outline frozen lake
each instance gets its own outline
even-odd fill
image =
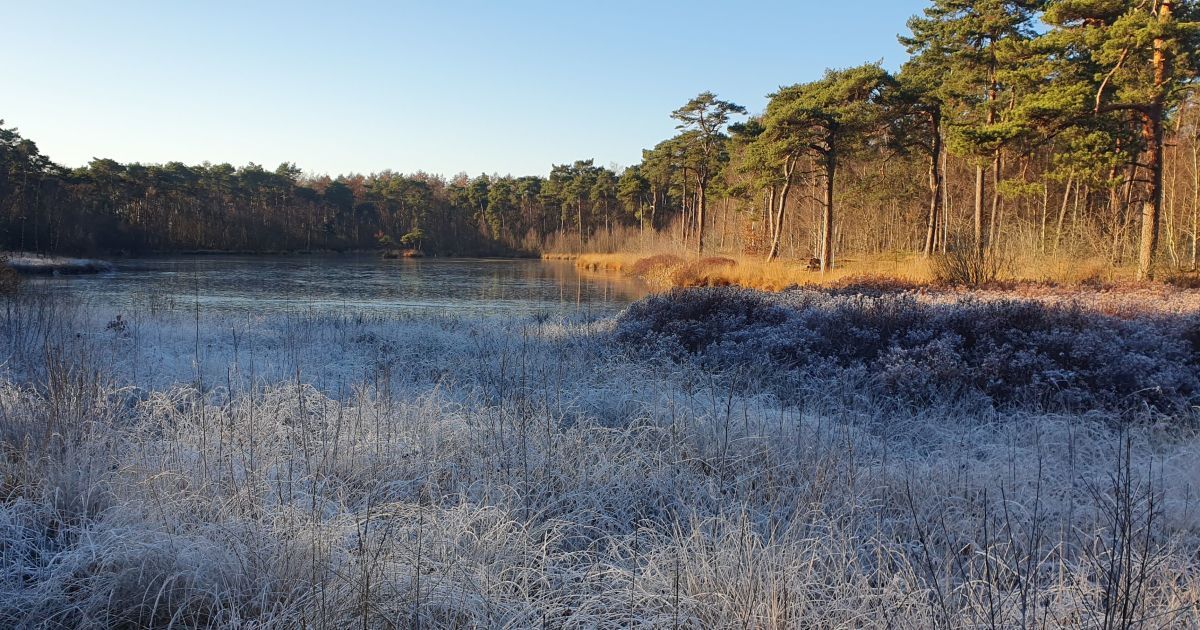
[[[385,260],[368,256],[205,256],[143,258],[117,260],[117,272],[82,276],[31,277],[30,284],[90,306],[123,309],[175,310],[234,313],[270,313],[305,311],[390,313],[399,312],[443,312],[467,315],[613,313],[647,293],[640,281],[612,276],[579,273],[570,261],[491,259],[440,259],[436,258]]]

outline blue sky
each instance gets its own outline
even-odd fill
[[[144,162],[254,162],[271,167],[292,160],[309,173],[370,172],[389,168],[400,172],[545,174],[551,165],[583,158],[622,165],[638,162],[641,150],[674,133],[669,112],[705,89],[758,112],[776,87],[818,78],[824,69],[881,60],[894,70],[905,57],[895,37],[926,3],[918,0],[683,2],[624,1],[400,2],[231,2],[2,0],[6,34],[0,38],[0,116],[60,163],[75,167],[95,157]]]

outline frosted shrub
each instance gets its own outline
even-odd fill
[[[796,291],[777,296],[734,289],[704,289],[652,297],[630,307],[620,318],[615,332],[617,341],[641,349],[674,348],[676,357],[691,357],[729,369],[766,365],[774,372],[800,372],[814,379],[839,380],[847,371],[868,373],[879,394],[917,404],[984,398],[996,406],[1051,410],[1103,410],[1123,414],[1166,413],[1186,410],[1200,400],[1199,357],[1196,317],[1120,319],[1066,306],[1051,306],[1032,301],[1001,301],[928,304],[910,295],[833,295],[812,291]]]

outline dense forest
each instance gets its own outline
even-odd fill
[[[272,170],[256,165],[122,164],[102,158],[74,170],[57,165],[13,129],[0,127],[0,248],[53,252],[356,250],[405,247],[437,254],[504,254],[612,249],[629,235],[657,232],[661,240],[692,252],[719,251],[761,257],[815,258],[825,270],[840,256],[893,251],[967,251],[980,258],[1016,254],[1101,259],[1112,265],[1137,265],[1139,277],[1152,277],[1156,266],[1196,267],[1200,197],[1200,103],[1189,92],[1200,70],[1198,4],[1180,0],[934,0],[900,38],[911,56],[895,74],[876,64],[830,71],[817,81],[780,87],[763,112],[754,113],[705,91],[672,113],[679,133],[644,151],[641,163],[613,170],[586,160],[551,167],[549,175],[520,177],[379,173],[316,177],[289,163]]]

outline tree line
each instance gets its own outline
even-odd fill
[[[1139,277],[1152,277],[1157,266],[1196,267],[1200,196],[1200,106],[1190,93],[1200,70],[1197,3],[1183,0],[933,0],[899,38],[911,56],[895,74],[876,64],[827,71],[819,80],[779,87],[763,111],[748,116],[745,108],[705,91],[671,113],[679,133],[644,151],[641,163],[618,169],[585,160],[553,166],[547,176],[441,176],[384,171],[367,175],[308,176],[288,162],[271,171],[257,165],[122,164],[101,158],[75,170],[56,165],[14,129],[0,128],[0,247],[37,251],[334,250],[407,247],[439,254],[477,255],[613,247],[613,234],[654,233],[694,252],[724,251],[766,258],[813,258],[821,269],[830,269],[840,257],[883,251],[964,252],[981,259],[1017,252],[1034,255],[1100,258],[1111,264],[1136,264]]]
[[[283,163],[272,171],[254,163],[239,168],[228,164],[124,164],[108,159],[94,159],[84,167],[69,169],[54,163],[30,140],[0,123],[0,248],[42,252],[159,252],[204,250],[258,252],[376,249],[380,247],[404,247],[445,255],[507,255],[538,252],[551,234],[571,235],[567,242],[587,242],[586,234],[631,223],[620,186],[628,184],[613,169],[597,166],[592,159],[554,167],[548,177],[474,176],[458,175],[450,179],[426,173],[404,174],[388,171],[332,177],[305,175],[295,164]]]
[[[911,56],[897,74],[888,73],[878,64],[829,71],[819,80],[779,88],[762,114],[724,126],[726,114],[740,109],[705,92],[676,113],[682,134],[654,150],[665,153],[682,144],[681,171],[691,171],[694,197],[688,230],[698,251],[704,249],[706,183],[714,159],[723,164],[724,191],[749,211],[742,246],[762,250],[768,260],[779,255],[788,223],[802,221],[799,250],[811,253],[823,271],[834,266],[834,253],[915,249],[929,255],[954,249],[984,260],[1011,249],[1104,257],[1113,264],[1135,261],[1140,279],[1152,277],[1165,248],[1171,264],[1196,266],[1198,194],[1197,105],[1190,92],[1197,76],[1198,13],[1196,3],[1172,0],[934,0],[900,38]],[[707,149],[711,132],[721,135],[722,152]]]
[[[368,175],[306,176],[291,162],[270,170],[254,164],[236,168],[228,164],[185,165],[176,161],[160,165],[123,164],[107,159],[95,159],[82,168],[68,169],[55,164],[12,128],[0,128],[0,248],[45,252],[117,252],[228,251],[263,252],[376,249],[382,247],[404,247],[446,255],[506,255],[532,251],[553,228],[544,210],[551,187],[546,179],[535,177],[458,176],[450,180],[426,173],[406,174],[384,171]]]

